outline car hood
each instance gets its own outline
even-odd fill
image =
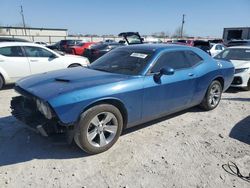
[[[39,74],[27,77],[20,80],[16,83],[17,88],[20,88],[20,90],[24,90],[31,94],[36,96],[44,100],[48,100],[57,96],[61,94],[78,90],[86,89],[92,87],[96,87],[96,86],[118,82],[128,79],[132,76],[116,74],[105,72],[79,67],[75,68],[65,69],[57,71],[47,72],[48,73]]]
[[[241,68],[250,67],[250,61],[238,60],[230,60],[233,64],[236,69],[239,68]]]

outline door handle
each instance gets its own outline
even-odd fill
[[[193,75],[194,77],[194,73],[189,73],[188,76],[192,77]]]
[[[29,60],[32,62],[38,62],[38,60]]]

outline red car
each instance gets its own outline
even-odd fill
[[[66,53],[72,54],[75,55],[82,55],[84,53],[85,49],[89,48],[92,44],[95,44],[95,42],[81,42],[79,43],[74,46],[70,46],[66,51]]]

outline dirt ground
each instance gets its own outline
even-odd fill
[[[220,104],[214,111],[205,112],[196,107],[137,127],[126,131],[112,148],[104,153],[91,156],[83,152],[75,146],[69,146],[51,139],[44,138],[28,129],[11,116],[9,107],[10,99],[16,94],[11,87],[0,91],[0,187],[80,187],[104,187],[119,188],[148,187],[152,188],[171,187],[209,187],[213,188],[232,187],[245,188],[250,187],[250,183],[228,173],[223,170],[222,165],[232,161],[236,163],[244,176],[250,172],[250,93],[235,89],[231,89],[224,94]]]

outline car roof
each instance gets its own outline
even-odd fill
[[[229,49],[235,48],[240,49],[250,49],[250,46],[231,46],[233,47],[229,47]]]
[[[250,42],[250,39],[244,39],[242,40],[238,39],[234,39],[228,42]]]
[[[34,46],[41,47],[41,45],[35,43],[29,42],[1,42],[0,45],[0,47],[11,46]]]
[[[171,44],[139,44],[135,45],[130,45],[122,47],[122,48],[134,50],[141,50],[156,51],[160,51],[166,49],[189,49],[194,47],[192,47],[183,45]]]
[[[23,39],[19,38],[5,37],[0,37],[0,41],[3,42],[30,42],[30,41]]]

